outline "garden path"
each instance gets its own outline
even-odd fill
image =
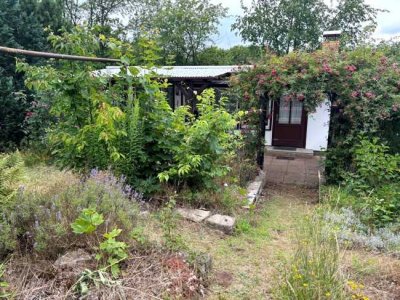
[[[320,156],[309,155],[301,156],[291,154],[284,154],[269,153],[267,152],[265,157],[264,168],[266,175],[266,183],[282,184],[304,186],[313,188],[318,187],[319,181],[318,171],[320,170],[321,160],[322,160]]]
[[[294,248],[291,237],[299,222],[309,210],[310,204],[317,200],[318,196],[315,190],[298,187],[290,187],[277,185],[273,186],[269,185],[264,191],[264,195],[258,200],[256,210],[252,213],[246,210],[236,217],[239,224],[245,219],[250,220],[251,228],[242,228],[243,232],[230,236],[226,235],[201,224],[183,220],[180,227],[180,232],[190,248],[211,254],[213,260],[212,275],[211,273],[209,292],[207,299],[239,299],[270,299],[279,264],[282,257],[287,257]]]

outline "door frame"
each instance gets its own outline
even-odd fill
[[[278,117],[280,105],[280,100],[276,100],[275,102],[274,100],[273,111],[273,117],[272,134],[272,138],[271,145],[279,147],[279,146],[284,147],[286,147],[283,145],[276,145],[276,126],[281,126],[286,124],[278,124],[279,117]],[[302,126],[302,132],[301,147],[296,147],[299,148],[306,148],[307,131],[308,123],[308,114],[304,107],[303,103],[302,112],[301,122],[300,126]],[[291,110],[290,108],[289,119],[290,120],[291,118]],[[292,105],[291,102],[290,100],[290,105]],[[288,147],[293,147],[291,146],[285,146]],[[292,124],[287,124],[289,126]]]

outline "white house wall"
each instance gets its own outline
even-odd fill
[[[330,104],[328,100],[317,107],[315,112],[308,115],[307,125],[306,140],[306,149],[317,151],[326,150],[328,143],[329,126],[330,118]],[[273,125],[271,130],[266,130],[265,135],[265,145],[272,146],[272,139]],[[270,121],[273,122],[273,120]]]
[[[317,107],[314,113],[308,115],[308,120],[306,136],[306,149],[317,151],[326,150],[328,143],[329,126],[330,118],[330,104],[328,100]]]

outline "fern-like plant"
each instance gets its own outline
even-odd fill
[[[19,152],[14,153],[0,156],[0,207],[3,209],[10,204],[17,191],[17,183],[21,177],[22,173],[23,164],[23,160]]]
[[[14,210],[15,197],[18,189],[17,184],[22,175],[23,169],[23,161],[19,152],[0,156],[0,229],[0,258],[5,255],[16,246],[15,237],[15,229],[10,222],[10,217],[15,209]]]

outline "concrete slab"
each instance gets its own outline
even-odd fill
[[[317,156],[303,156],[301,155],[291,156],[291,159],[278,159],[276,153],[269,153],[267,150],[265,159],[264,168],[266,175],[266,182],[269,183],[288,184],[292,184],[314,188],[318,186],[319,181],[318,174],[321,169],[321,158]]]
[[[234,229],[235,223],[235,218],[233,217],[227,216],[225,215],[215,214],[205,220],[205,222],[209,225],[222,231],[228,234],[232,234]]]
[[[211,215],[211,212],[206,210],[196,209],[189,209],[183,208],[180,208],[176,209],[176,212],[184,218],[192,221],[198,223],[202,222],[204,220]]]

